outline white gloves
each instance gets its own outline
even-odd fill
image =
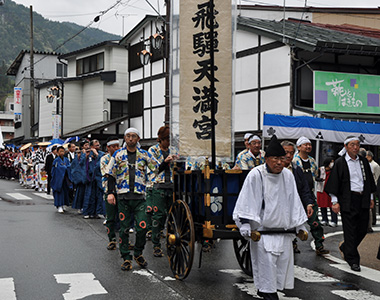
[[[249,223],[244,223],[246,224],[242,224],[242,226],[240,228],[240,233],[245,239],[250,240],[251,232],[251,228]]]

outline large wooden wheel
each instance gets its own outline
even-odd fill
[[[243,238],[239,238],[241,239],[234,239],[233,242],[234,249],[235,253],[235,255],[241,268],[244,272],[246,274],[250,276],[252,276],[252,265],[250,251],[250,246],[249,241]]]
[[[181,280],[186,278],[190,272],[192,266],[194,255],[194,250],[195,236],[194,225],[190,209],[184,201],[180,200],[176,200],[171,207],[168,214],[167,229],[167,253],[170,267],[175,277]]]

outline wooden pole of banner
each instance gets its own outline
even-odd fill
[[[211,41],[210,46],[210,63],[211,73],[210,71],[211,79],[210,86],[211,108],[211,148],[212,156],[211,165],[211,169],[215,170],[216,162],[216,155],[215,120],[215,72],[214,67],[215,69],[214,48],[214,11],[214,0],[210,0],[210,37]]]

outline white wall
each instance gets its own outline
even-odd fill
[[[39,108],[39,117],[38,115],[39,123],[39,137],[51,137],[52,135],[52,123],[53,119],[52,115],[56,113],[56,100],[53,101],[53,103],[48,103],[46,99],[46,97],[49,93],[47,90],[48,86],[47,88],[40,89]],[[52,87],[51,85],[50,88]]]
[[[104,90],[104,86],[102,82],[98,76],[94,78],[88,79],[83,81],[83,95],[82,99],[83,103],[83,117],[82,115],[83,121],[82,126],[87,126],[98,122],[103,121],[103,112]]]
[[[64,105],[63,128],[64,134],[78,129],[83,126],[83,100],[82,81],[71,81],[65,83],[64,96],[63,107]]]
[[[291,67],[290,62],[291,60],[288,46],[282,47],[267,51],[261,53],[261,87],[269,86],[279,84],[286,83],[290,82]]]
[[[257,92],[252,92],[250,93],[236,95],[235,100],[233,120],[234,124],[233,125],[235,132],[245,131],[256,130],[258,129],[257,122],[258,124],[257,115],[257,109],[258,105],[257,98]]]
[[[258,84],[257,73],[258,64],[258,60],[257,55],[251,55],[240,58],[236,60],[235,69],[235,89],[237,92],[239,91],[257,88]]]
[[[258,45],[258,39],[257,35],[255,35],[249,32],[240,30],[237,30],[236,33],[236,39],[235,44],[236,52],[259,46]]]

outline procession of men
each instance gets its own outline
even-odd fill
[[[159,128],[157,134],[157,143],[146,150],[140,147],[141,133],[135,128],[127,128],[122,140],[115,136],[108,137],[102,152],[100,141],[83,139],[78,144],[71,142],[63,146],[42,142],[35,144],[25,144],[16,151],[7,149],[0,152],[0,174],[2,178],[13,179],[18,177],[22,186],[53,195],[54,203],[58,213],[63,214],[71,208],[84,219],[104,219],[108,239],[107,250],[119,250],[122,259],[121,271],[133,270],[133,259],[140,268],[146,268],[148,264],[144,251],[147,240],[152,240],[153,257],[164,257],[161,240],[168,212],[173,200],[173,163],[178,157],[170,146],[170,130],[167,125]],[[317,181],[321,180],[316,161],[311,157],[312,143],[307,137],[299,137],[295,143],[285,140],[281,142],[274,135],[264,151],[262,139],[257,135],[247,133],[244,137],[245,149],[238,154],[234,163],[216,164],[225,169],[250,170],[238,197],[233,216],[242,237],[250,241],[253,276],[258,295],[266,299],[279,299],[276,291],[294,288],[294,256],[299,252],[296,235],[301,239],[307,238],[307,223],[314,241],[316,254],[322,256],[330,252],[324,248],[324,230],[318,218],[318,206],[314,188]],[[366,152],[367,159],[359,155],[360,140],[354,136],[345,139],[344,147],[331,172],[329,180],[324,183],[326,192],[331,198],[332,211],[342,214],[344,240],[339,245],[342,256],[353,271],[360,272],[360,256],[357,249],[366,234],[373,215],[376,186],[373,173],[377,182],[380,168],[373,159],[372,152]],[[204,164],[187,159],[184,169],[192,170],[204,168]],[[251,234],[257,231],[264,232],[260,241],[252,241]],[[135,238],[131,239],[130,234],[135,232]],[[265,231],[277,233],[266,235]]]

